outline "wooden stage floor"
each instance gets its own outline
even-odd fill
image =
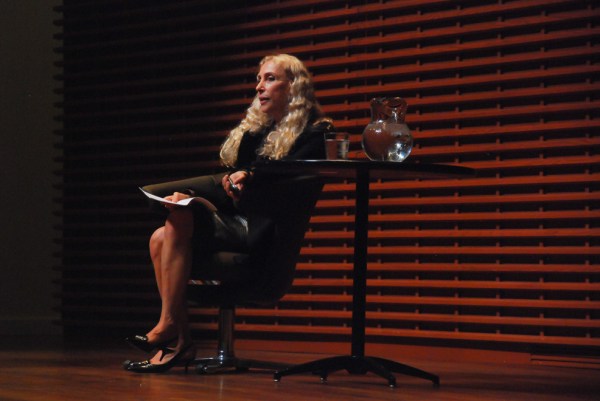
[[[121,363],[125,358],[145,359],[143,355],[126,347],[114,346],[99,346],[94,350],[79,348],[66,349],[60,345],[41,347],[11,347],[11,343],[3,341],[0,350],[0,401],[52,401],[141,400],[278,401],[322,400],[331,401],[385,401],[389,400],[414,401],[445,400],[468,401],[539,401],[600,400],[600,370],[532,365],[512,365],[500,363],[449,362],[406,360],[400,361],[439,375],[441,383],[440,388],[434,388],[431,382],[397,374],[397,388],[389,388],[382,378],[372,375],[351,375],[344,371],[331,374],[327,383],[322,384],[317,376],[301,375],[284,377],[279,383],[274,382],[270,373],[256,371],[252,372],[214,375],[198,375],[191,369],[187,376],[181,367],[164,374],[150,375],[135,374],[122,370]],[[239,351],[237,356],[298,363],[323,357],[323,355],[271,352]],[[211,349],[198,355],[213,355]]]

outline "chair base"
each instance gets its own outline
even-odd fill
[[[242,372],[251,369],[266,370],[272,373],[279,370],[283,370],[291,367],[292,365],[288,364],[273,362],[239,358],[232,356],[223,357],[219,356],[214,357],[198,358],[192,362],[196,367],[195,369],[197,373],[206,374],[212,374],[232,372]]]
[[[281,363],[238,358],[235,356],[234,345],[234,336],[235,306],[222,306],[219,308],[218,321],[218,329],[219,337],[216,355],[213,357],[197,358],[192,362],[197,373],[207,374],[216,373],[224,373],[228,371],[246,371],[250,369],[257,369],[270,371],[271,373],[289,368],[293,365]]]

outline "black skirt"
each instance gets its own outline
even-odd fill
[[[238,209],[236,203],[227,196],[221,182],[223,174],[197,177],[192,188],[195,196],[201,196],[212,202],[217,208],[216,212],[210,210],[200,202],[191,204],[194,216],[194,227],[192,241],[192,278],[199,278],[209,280],[241,280],[251,276],[251,270],[248,263],[249,254],[248,239],[248,224],[246,216]]]

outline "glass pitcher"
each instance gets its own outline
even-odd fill
[[[413,144],[412,136],[408,127],[404,121],[407,108],[407,104],[405,100],[399,97],[383,97],[371,99],[371,107],[371,122],[365,127],[362,137],[362,147],[368,158],[372,160],[401,162],[405,160],[411,152]]]

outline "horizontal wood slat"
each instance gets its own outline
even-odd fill
[[[573,238],[580,237],[587,238],[600,236],[600,229],[584,229],[580,228],[566,229],[548,229],[541,228],[537,229],[494,229],[490,230],[480,229],[467,230],[469,229],[433,230],[386,230],[384,231],[372,230],[368,232],[369,239],[406,238],[412,239],[429,238],[476,238],[480,237],[503,238],[525,238],[532,237],[536,238],[557,237],[569,237]],[[320,231],[306,233],[306,238],[310,240],[327,239],[354,239],[354,232],[342,231]]]
[[[600,328],[600,322],[577,318],[566,319],[546,318],[542,316],[536,317],[492,316],[462,315],[457,314],[453,315],[426,313],[375,312],[369,310],[366,315],[368,322],[375,321],[435,322],[442,323],[465,324],[465,323],[513,326],[582,327],[595,327]],[[309,319],[315,321],[322,319],[343,319],[347,321],[351,320],[351,311],[305,310],[261,309],[250,309],[240,308],[235,312],[240,321],[249,320],[254,317],[282,319],[286,318]],[[197,313],[209,315],[216,315],[216,311],[209,309],[199,309]]]
[[[434,306],[445,306],[451,308],[458,307],[499,308],[528,308],[528,310],[543,309],[555,309],[559,311],[571,310],[596,311],[600,306],[600,301],[578,300],[550,300],[521,298],[523,299],[506,299],[463,297],[448,297],[438,296],[434,297],[422,296],[395,296],[367,295],[367,305],[406,306],[419,306],[423,307]],[[297,294],[289,293],[282,300],[283,306],[287,303],[302,304],[339,304],[350,305],[352,301],[352,295],[320,294]],[[83,299],[112,301],[117,300],[140,301],[147,301],[157,298],[152,296],[147,296],[126,292],[121,293],[114,291],[109,294],[89,291],[84,295],[65,292],[63,295],[65,300],[74,301]]]
[[[401,339],[412,338],[428,340],[442,340],[480,342],[489,342],[493,343],[498,341],[498,334],[459,332],[445,332],[425,330],[379,329],[367,328],[366,332],[367,336],[377,336]],[[280,325],[238,324],[235,329],[240,333],[259,333],[263,336],[268,333],[299,334],[305,336],[309,334],[317,335],[325,339],[331,336],[347,336],[350,332],[350,327],[320,326],[312,326],[300,325],[296,326]],[[540,335],[503,334],[504,342],[540,345],[562,345],[573,346],[598,347],[599,341],[589,338],[565,339],[559,336]],[[74,327],[99,328],[119,327],[133,329],[132,323],[109,321],[84,322],[80,320],[64,321]],[[192,329],[203,332],[216,330],[216,323],[192,323]]]
[[[392,271],[395,272],[453,272],[458,274],[463,273],[490,272],[494,273],[509,272],[532,273],[566,273],[564,274],[577,273],[596,274],[600,273],[600,266],[596,265],[574,264],[552,264],[496,263],[492,262],[488,263],[459,263],[458,261],[454,263],[420,263],[416,261],[412,263],[389,262],[391,263],[368,263],[368,270],[378,272]],[[347,262],[345,263],[301,263],[297,264],[297,270],[301,272],[305,271],[309,272],[328,271],[332,271],[347,272],[352,270],[352,264]]]
[[[374,289],[397,288],[418,288],[425,289],[429,288],[468,289],[485,289],[531,291],[558,291],[581,292],[595,292],[600,290],[600,283],[580,282],[573,282],[511,281],[493,281],[461,280],[457,279],[449,280],[409,279],[403,280],[385,278],[381,279],[367,279],[368,288]],[[296,278],[293,286],[301,287],[346,288],[352,288],[352,278],[327,279],[323,278]],[[98,280],[74,279],[61,280],[63,284],[73,285],[90,286],[94,284],[101,285],[122,285],[127,284],[127,280],[120,279]],[[152,281],[141,281],[137,284],[152,286]]]
[[[527,317],[500,315],[493,316],[471,315],[455,313],[450,315],[435,313],[422,313],[418,311],[411,312],[367,311],[366,316],[369,323],[381,321],[402,322],[428,322],[462,324],[470,324],[512,326],[561,327],[600,327],[600,322],[592,321],[585,315],[580,318],[575,317],[559,319],[546,317],[542,314],[531,317]],[[236,316],[241,324],[251,321],[253,318],[270,319],[276,320],[280,324],[284,324],[284,320],[289,321],[306,320],[316,322],[320,320],[343,320],[347,322],[351,320],[351,311],[345,310],[284,309],[278,308],[261,309],[257,308],[237,308]],[[72,307],[65,307],[71,312],[87,312],[92,311],[98,315],[103,314],[110,314],[112,309],[108,307],[95,307],[91,309]],[[217,317],[218,312],[217,308],[197,308],[191,311],[191,315],[202,316],[209,316],[211,320]],[[134,307],[127,310],[150,314],[154,312],[153,308]]]
[[[413,296],[385,296],[367,295],[367,303],[386,305],[407,305],[438,306],[442,305],[451,307],[464,306],[495,308],[519,308],[542,309],[573,310],[583,310],[596,311],[600,306],[600,301],[591,302],[587,300],[577,301],[553,300],[525,299],[506,299],[441,297]],[[289,294],[284,297],[283,302],[306,303],[336,303],[351,304],[351,295],[305,295]]]
[[[380,96],[402,96],[409,105],[405,120],[414,136],[414,147],[407,163],[443,163],[475,168],[478,175],[463,180],[371,180],[368,241],[367,338],[369,342],[494,348],[506,350],[549,349],[558,354],[572,348],[596,353],[600,347],[600,192],[600,105],[597,94],[600,89],[600,10],[596,2],[565,0],[418,0],[377,2],[332,0],[230,1],[227,7],[215,0],[87,1],[66,0],[57,10],[57,89],[57,117],[64,127],[54,132],[61,165],[54,186],[63,192],[56,200],[56,256],[60,257],[59,304],[66,333],[82,329],[147,330],[158,317],[159,300],[147,248],[149,234],[162,223],[161,216],[151,214],[137,186],[222,171],[217,152],[228,131],[238,122],[254,96],[256,65],[264,54],[283,51],[300,56],[314,75],[317,96],[338,130],[351,134],[350,158],[366,158],[361,148],[362,131],[370,119],[370,99]],[[328,180],[315,209],[300,253],[294,286],[274,308],[239,308],[237,315],[239,337],[275,339],[347,340],[350,335],[355,185],[353,180]],[[215,308],[190,307],[191,324],[195,332],[216,330]]]
[[[590,247],[589,245],[575,246],[546,246],[542,245],[534,246],[504,246],[500,245],[492,246],[468,246],[457,244],[450,246],[419,246],[416,242],[413,246],[374,246],[368,248],[369,254],[374,256],[395,255],[413,255],[426,254],[449,255],[535,255],[543,254],[544,255],[590,255],[588,256],[600,255],[600,250],[595,247]],[[333,254],[351,256],[353,252],[353,248],[335,247],[312,247],[310,248],[303,248],[301,255],[324,255]]]
[[[370,289],[384,288],[420,288],[425,289],[430,288],[469,289],[521,290],[530,291],[570,291],[593,292],[600,290],[600,284],[584,282],[580,283],[531,282],[526,281],[520,282],[516,282],[461,280],[399,280],[386,278],[384,279],[368,279],[367,284]],[[299,287],[343,287],[350,288],[352,285],[352,279],[329,279],[311,278],[309,279],[296,279],[293,284]]]
[[[428,263],[422,263],[417,260],[413,262],[394,262],[380,263],[376,262],[368,263],[368,270],[373,273],[390,272],[426,272],[430,273],[437,272],[450,272],[458,274],[465,273],[479,273],[483,272],[492,273],[530,273],[559,274],[569,275],[585,273],[591,277],[596,274],[600,274],[600,266],[596,265],[576,264],[549,264],[501,263],[497,262],[481,263]],[[91,261],[82,262],[75,266],[56,266],[55,270],[70,272],[83,271],[93,273],[110,271],[117,272],[138,272],[148,270],[148,264],[127,264],[103,263]],[[345,277],[352,269],[352,264],[348,262],[298,262],[297,267],[298,275],[304,275],[321,272],[339,272]],[[144,282],[151,282],[152,278],[146,278]]]

